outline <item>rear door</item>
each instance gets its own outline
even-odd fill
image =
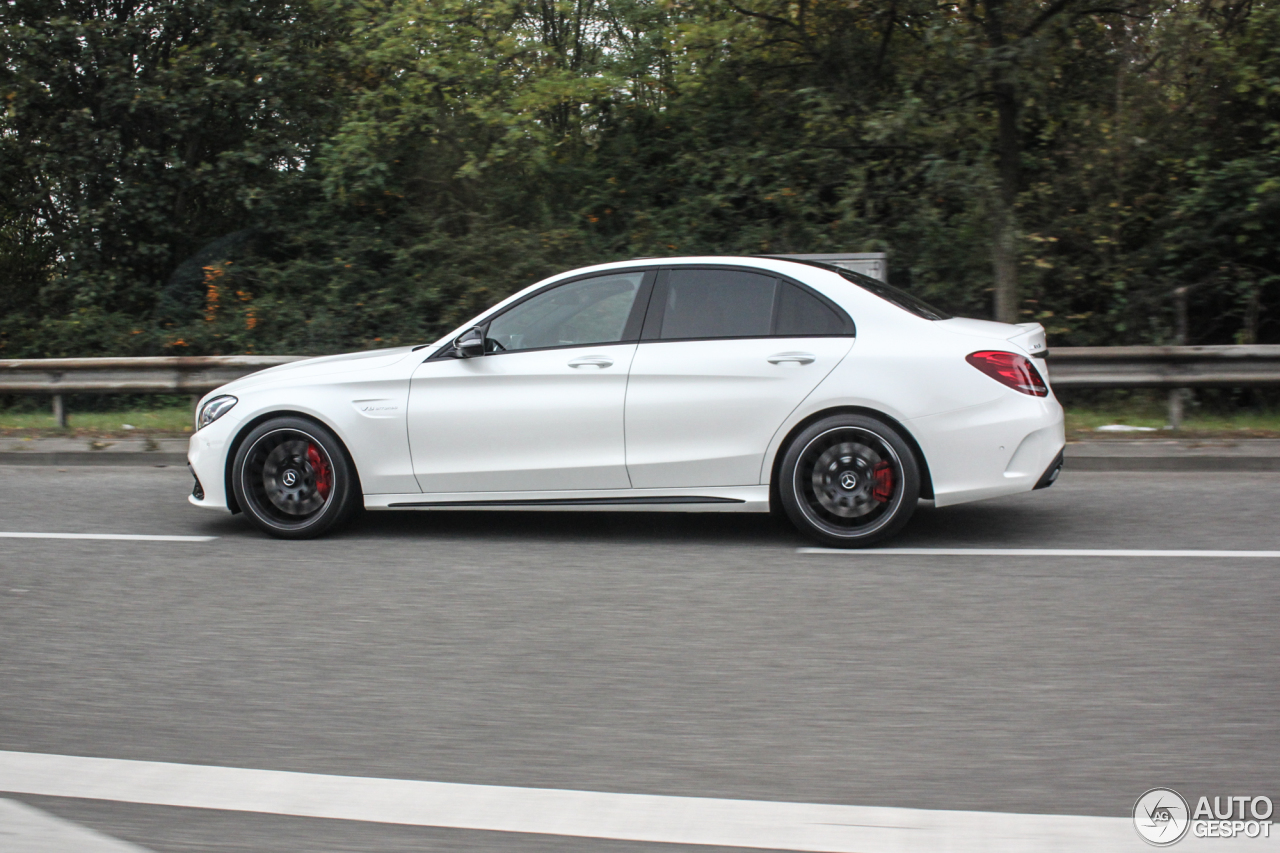
[[[849,351],[854,341],[854,324],[839,308],[807,288],[765,271],[723,267],[679,267],[663,270],[658,277],[628,381],[625,418],[627,470],[634,488],[672,488],[758,484],[767,444],[783,421]]]

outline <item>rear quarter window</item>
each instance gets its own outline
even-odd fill
[[[789,282],[780,282],[774,325],[774,335],[781,337],[826,336],[852,335],[855,331],[848,318],[812,294]]]

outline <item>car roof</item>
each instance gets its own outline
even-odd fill
[[[787,276],[815,289],[847,311],[864,315],[901,314],[908,317],[911,313],[886,300],[867,285],[858,286],[858,280],[868,278],[822,262],[772,256],[732,255],[692,255],[688,256],[635,258],[570,269],[536,282],[493,305],[444,337],[438,343],[446,342],[472,324],[495,314],[534,291],[544,289],[566,280],[619,270],[673,266],[740,266],[764,270]],[[873,285],[883,284],[874,279],[867,279]]]

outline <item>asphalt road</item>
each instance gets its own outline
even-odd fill
[[[189,476],[182,469],[0,467],[0,531],[212,535],[206,543],[0,539],[0,749],[376,777],[685,796],[1126,817],[1139,793],[1159,785],[1194,794],[1280,794],[1274,751],[1280,741],[1279,560],[811,555],[796,552],[806,541],[766,516],[594,513],[375,513],[333,538],[296,544],[265,539],[239,519],[188,506]],[[922,508],[893,546],[1209,549],[1280,549],[1280,473],[1067,473],[1048,491],[947,509]],[[707,848],[382,825],[30,796],[10,797],[155,851],[657,851]]]

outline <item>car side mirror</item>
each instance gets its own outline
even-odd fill
[[[455,342],[454,347],[460,357],[467,358],[485,355],[485,345],[484,334],[481,328],[475,327],[463,333]]]

